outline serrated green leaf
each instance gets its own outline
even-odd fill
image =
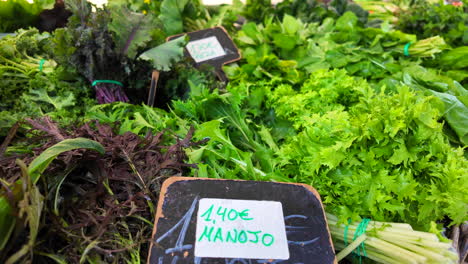
[[[49,95],[45,89],[42,89],[38,90],[33,90],[29,93],[33,95],[26,95],[25,98],[26,100],[37,101],[52,104],[56,110],[61,110],[65,108],[65,107],[74,106],[76,102],[74,94],[70,91],[67,96],[63,95],[64,96],[55,96],[53,97]]]
[[[174,63],[182,59],[184,55],[184,49],[186,42],[186,37],[182,37],[169,41],[147,51],[140,55],[139,58],[145,60],[150,61],[155,69],[161,71],[169,71]]]

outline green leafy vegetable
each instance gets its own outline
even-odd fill
[[[163,21],[165,30],[168,35],[172,35],[183,32],[183,26],[182,15],[183,11],[189,0],[178,1],[174,0],[164,0],[161,4],[161,11],[160,20]]]
[[[49,148],[36,158],[32,161],[28,168],[28,174],[30,174],[34,183],[36,183],[39,177],[53,160],[59,155],[64,152],[69,151],[75,149],[89,149],[94,150],[104,155],[104,149],[101,144],[91,140],[84,138],[75,138],[73,139],[66,139]]]
[[[122,86],[132,87],[137,95],[148,82],[145,77],[151,69],[149,64],[135,60],[138,53],[151,42],[153,32],[160,32],[153,16],[133,12],[125,8],[114,7],[108,8],[97,8],[92,12],[92,5],[86,1],[76,0],[70,0],[65,3],[73,14],[66,29],[58,29],[54,35],[54,58],[61,64],[77,72],[89,82],[95,90],[98,103],[108,103],[116,101],[122,101],[127,102],[129,99]],[[119,82],[109,84],[108,80]]]
[[[22,28],[27,28],[36,25],[39,19],[39,13],[45,9],[53,8],[54,1],[50,0],[36,0],[31,2],[24,0],[8,0],[6,1],[0,1],[0,32],[8,32],[12,33]]]
[[[276,77],[269,81],[251,82],[243,80],[229,86],[227,94],[208,93],[206,89],[196,93],[186,102],[174,102],[173,108],[176,115],[197,122],[195,137],[199,139],[210,138],[206,146],[190,151],[189,155],[193,162],[203,162],[197,174],[202,177],[215,177],[307,183],[319,190],[324,203],[329,211],[335,212],[342,221],[367,216],[373,219],[408,223],[420,230],[429,230],[430,221],[442,220],[448,215],[453,224],[466,221],[468,197],[465,192],[468,164],[462,148],[453,148],[444,133],[443,124],[439,121],[446,108],[444,102],[433,96],[427,96],[422,92],[414,92],[406,86],[398,85],[394,90],[376,89],[364,80],[349,76],[344,70],[318,70],[309,75],[303,83],[291,85],[286,78]]]
[[[133,58],[137,55],[138,48],[144,47],[151,40],[151,36],[149,33],[153,27],[158,26],[150,16],[146,16],[142,14],[136,13],[124,8],[115,8],[111,15],[111,21],[108,26],[110,31],[114,33],[115,44],[120,54]]]
[[[22,191],[24,195],[23,199],[17,204],[20,208],[19,215],[20,220],[23,216],[26,220],[29,231],[29,237],[26,243],[22,246],[20,250],[13,254],[7,259],[5,263],[10,264],[16,263],[22,259],[27,255],[30,255],[34,248],[40,227],[41,215],[43,210],[44,200],[44,196],[40,193],[39,189],[32,180],[30,176],[27,171],[26,166],[22,161],[18,160],[17,163],[21,167],[22,173],[22,180],[27,183],[24,186]],[[31,256],[28,258],[32,258]]]
[[[201,18],[205,16],[206,9],[205,8],[200,0],[164,0],[161,2],[159,19],[162,21],[166,35],[172,35],[179,34],[185,32],[184,28],[184,24],[187,19],[194,20]]]
[[[16,122],[26,117],[32,117],[48,115],[60,120],[65,124],[80,119],[82,115],[90,105],[94,104],[93,100],[88,97],[88,92],[74,74],[66,71],[50,58],[51,36],[47,33],[40,34],[36,29],[18,31],[16,36],[9,36],[0,40],[0,72],[2,76],[0,83],[1,92],[0,97],[0,135],[5,135],[10,127]]]
[[[143,53],[139,57],[140,59],[145,60],[152,62],[154,68],[161,71],[166,71],[170,70],[173,63],[181,59],[184,55],[184,48],[187,41],[185,36],[175,39],[162,44]]]
[[[468,43],[468,14],[466,11],[466,6],[467,2],[463,0],[463,6],[456,6],[449,4],[445,5],[443,1],[439,1],[439,3],[435,4],[428,1],[415,1],[406,9],[399,13],[398,17],[397,28],[407,33],[415,34],[420,38],[426,38],[438,35],[442,36],[448,44],[455,47],[467,45]]]

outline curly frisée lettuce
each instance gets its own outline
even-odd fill
[[[271,105],[279,116],[291,120],[298,132],[297,136],[289,138],[277,154],[282,160],[284,171],[288,176],[300,175],[300,180],[311,185],[320,190],[325,205],[344,219],[348,218],[357,219],[359,215],[367,215],[376,220],[401,221],[408,223],[419,229],[428,229],[431,220],[443,220],[445,216],[449,216],[453,223],[461,223],[467,220],[468,204],[468,164],[462,148],[452,148],[443,132],[443,124],[439,122],[444,106],[438,98],[411,91],[407,86],[401,86],[394,93],[377,92],[364,81],[347,76],[343,70],[326,71],[322,70],[312,74],[310,79],[297,91],[287,85],[278,88],[270,94]]]

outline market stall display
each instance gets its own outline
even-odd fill
[[[465,3],[450,6],[416,1],[426,11],[406,15],[408,2],[392,2],[392,9],[374,9],[378,2],[316,1],[287,0],[275,5],[268,1],[234,1],[232,5],[204,6],[199,0],[115,1],[98,8],[83,0],[69,0],[64,4],[72,14],[66,27],[44,34],[33,28],[24,28],[0,39],[0,234],[0,263],[141,263],[147,260],[156,207],[163,180],[174,176],[295,183],[307,184],[316,189],[323,203],[337,256],[342,262],[389,263],[461,263],[466,259],[468,235],[468,164],[466,150],[468,139],[468,56],[466,42],[468,20]],[[229,83],[219,81],[219,69],[206,64],[197,64],[184,50],[191,39],[183,33],[214,28],[224,28],[239,50],[242,59],[222,67]],[[153,70],[160,72],[154,106],[146,105]],[[183,35],[166,43],[171,35]],[[436,24],[440,17],[447,27]]]

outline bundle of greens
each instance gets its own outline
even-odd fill
[[[414,231],[411,226],[406,224],[370,221],[364,218],[360,223],[351,223],[347,225],[339,224],[337,217],[331,214],[327,214],[327,219],[334,242],[334,247],[342,251],[336,256],[339,261],[354,250],[356,255],[361,258],[365,256],[379,263],[395,264],[406,263],[439,263],[454,264],[458,263],[458,257],[454,249],[449,241],[440,241],[436,234]],[[351,243],[352,237],[355,240]]]
[[[116,101],[128,101],[128,97],[123,91],[123,78],[130,69],[131,65],[127,56],[127,50],[132,51],[131,55],[135,56],[138,45],[144,45],[148,41],[150,37],[149,33],[145,31],[151,21],[143,15],[134,14],[125,9],[117,10],[111,15],[110,10],[99,9],[95,12],[91,11],[91,4],[86,1],[76,0],[78,1],[66,1],[67,7],[73,14],[68,24],[67,28],[57,30],[55,34],[56,59],[60,64],[70,66],[79,73],[95,87],[96,91],[96,97],[99,103],[106,103]],[[114,28],[124,32],[117,35],[120,39],[121,43],[115,43],[109,28],[110,21],[114,21]],[[133,23],[125,27],[119,27],[122,20],[125,20],[128,16],[131,20],[133,14]],[[141,38],[141,44],[137,42],[132,42],[136,36]],[[130,35],[134,26],[135,28],[135,35]],[[143,34],[138,34],[141,27]],[[103,80],[111,82],[98,82]]]
[[[425,40],[417,40],[415,36],[396,31],[390,31],[385,28],[363,28],[358,25],[358,17],[348,12],[336,20],[329,18],[324,20],[322,24],[306,24],[296,18],[286,15],[281,22],[268,21],[262,24],[247,23],[237,35],[237,43],[244,51],[244,62],[247,62],[244,69],[247,73],[244,77],[257,78],[267,74],[273,70],[287,71],[291,75],[290,68],[304,69],[308,72],[325,68],[344,68],[351,74],[372,79],[381,79],[399,71],[408,64],[419,64],[418,58],[432,57],[447,48],[443,40],[437,37]]]
[[[285,118],[293,123],[298,135],[289,139],[281,147],[277,155],[280,156],[286,173],[291,177],[301,175],[299,179],[319,189],[325,203],[331,211],[338,213],[341,219],[355,219],[359,216],[370,216],[373,220],[402,222],[408,223],[419,230],[428,230],[431,221],[443,221],[447,215],[452,223],[459,224],[466,220],[468,209],[467,204],[468,195],[463,190],[467,188],[468,162],[465,158],[463,148],[452,148],[443,132],[443,124],[438,121],[445,108],[443,103],[436,98],[411,91],[408,87],[400,86],[394,92],[376,91],[364,81],[347,76],[343,70],[325,71],[316,71],[297,91],[288,85],[279,86],[270,95],[271,106],[279,117]]]
[[[438,35],[444,38],[447,43],[454,47],[463,46],[468,44],[468,1],[462,1],[463,6],[456,6],[449,4],[444,4],[444,1],[440,1],[436,4],[423,0],[419,0],[417,1],[413,1],[414,4],[405,9],[398,14],[397,28],[407,33],[416,34],[420,38],[426,38]]]
[[[289,15],[301,20],[303,23],[321,22],[327,18],[338,18],[348,11],[352,12],[359,17],[359,20],[363,25],[367,23],[368,16],[368,12],[358,5],[351,1],[345,0],[322,1],[312,0],[288,0],[282,1],[273,6],[271,0],[251,1],[248,0],[241,13],[248,20],[257,23],[262,23],[272,18],[272,16],[281,20],[285,15]]]
[[[36,25],[39,20],[39,16],[40,12],[46,9],[52,8],[54,4],[55,0],[35,0],[31,2],[24,0],[9,0],[5,1],[0,1],[0,33],[5,32],[9,32],[11,33],[17,31],[18,29],[31,27]]]
[[[166,178],[176,175],[180,175],[189,168],[193,168],[197,166],[186,162],[185,148],[196,146],[191,140],[193,129],[189,129],[185,137],[181,138],[167,132],[147,133],[144,138],[130,132],[118,134],[113,126],[90,122],[82,126],[63,129],[47,118],[27,121],[34,128],[32,132],[41,136],[28,139],[29,144],[43,143],[30,154],[17,156],[11,152],[0,160],[0,173],[3,188],[0,194],[0,230],[4,235],[0,240],[1,253],[0,260],[4,263],[32,260],[42,262],[54,260],[63,263],[96,262],[119,263],[127,261],[138,263],[144,260],[148,247],[155,207],[159,195],[160,185]],[[22,171],[15,163],[15,158],[22,158],[29,166]],[[21,189],[21,181],[30,183],[28,189]]]
[[[421,58],[429,57],[434,58],[436,53],[437,54],[448,48],[443,38],[439,36],[434,36],[436,37],[431,37],[426,39],[420,40],[415,43],[410,42],[404,45],[397,46],[394,51],[402,54],[406,56],[411,56]]]
[[[432,90],[440,86],[445,87],[444,91],[457,89],[459,84],[449,77],[444,75],[435,69],[424,75],[432,77],[416,86],[407,81],[406,75],[416,79],[419,75],[413,69],[423,64],[435,63],[434,57],[448,47],[440,37],[417,41],[415,36],[396,31],[391,31],[387,28],[363,28],[359,26],[358,18],[352,12],[348,12],[336,20],[329,18],[324,20],[322,24],[306,24],[290,16],[286,15],[281,22],[267,21],[263,24],[246,23],[238,33],[235,39],[238,45],[242,50],[243,58],[241,66],[226,67],[226,71],[232,80],[258,80],[279,77],[288,79],[292,84],[301,84],[308,74],[320,69],[344,69],[351,75],[365,78],[378,88],[385,84],[391,90],[395,90],[398,85],[404,83],[415,89]],[[462,126],[466,123],[467,113],[462,113],[456,119],[449,122],[450,127],[456,132],[454,143],[465,145],[466,130]],[[452,108],[447,107],[446,114]]]
[[[69,21],[67,28],[56,30],[54,36],[54,58],[62,65],[67,65],[69,69],[78,72],[95,88],[97,101],[102,104],[117,101],[129,102],[129,99],[123,88],[125,84],[131,92],[130,97],[136,98],[141,97],[138,93],[146,93],[145,89],[149,84],[149,76],[153,67],[159,70],[169,70],[172,62],[181,58],[183,54],[182,46],[185,42],[184,37],[171,44],[149,50],[142,54],[144,60],[138,60],[142,48],[155,44],[154,41],[161,41],[163,34],[160,28],[160,24],[155,17],[133,12],[125,8],[115,6],[98,8],[93,13],[91,4],[84,0],[70,0],[65,3],[73,14]],[[145,61],[146,60],[153,61],[153,65]]]
[[[306,23],[317,22],[322,22],[326,18],[338,18],[348,11],[353,12],[359,19],[363,26],[367,23],[369,13],[359,5],[351,1],[345,0],[322,1],[312,0],[302,1],[304,0],[287,0],[280,3],[276,6],[276,13],[280,19],[286,14],[290,15],[301,20]]]
[[[435,68],[439,68],[445,71],[445,74],[465,86],[468,85],[468,60],[466,59],[468,56],[468,47],[464,46],[449,50],[441,54],[435,61],[431,61],[427,62],[428,66]]]
[[[70,74],[61,67],[57,67],[56,62],[49,57],[51,37],[48,33],[41,34],[35,29],[28,30],[19,30],[15,36],[8,36],[0,40],[0,73],[3,77],[0,81],[0,88],[2,92],[0,96],[0,136],[4,136],[14,123],[26,117],[48,115],[65,124],[81,118],[86,109],[95,102],[90,99],[86,88],[77,80],[76,75]]]
[[[448,215],[453,223],[461,223],[466,220],[468,197],[465,192],[468,163],[461,148],[456,149],[451,147],[442,129],[442,123],[438,122],[444,108],[444,103],[434,97],[414,92],[403,86],[389,93],[375,91],[363,80],[356,80],[341,70],[328,71],[322,70],[314,73],[296,90],[284,79],[277,78],[269,82],[244,82],[228,87],[229,94],[211,94],[201,87],[187,102],[175,101],[173,108],[175,114],[182,118],[192,120],[198,124],[195,134],[195,139],[212,138],[206,147],[189,152],[192,162],[203,162],[198,173],[200,176],[301,182],[309,184],[319,190],[328,211],[338,214],[341,219],[356,219],[360,216],[368,216],[380,221],[395,221],[408,223],[420,230],[428,230],[431,221],[442,221]]]

